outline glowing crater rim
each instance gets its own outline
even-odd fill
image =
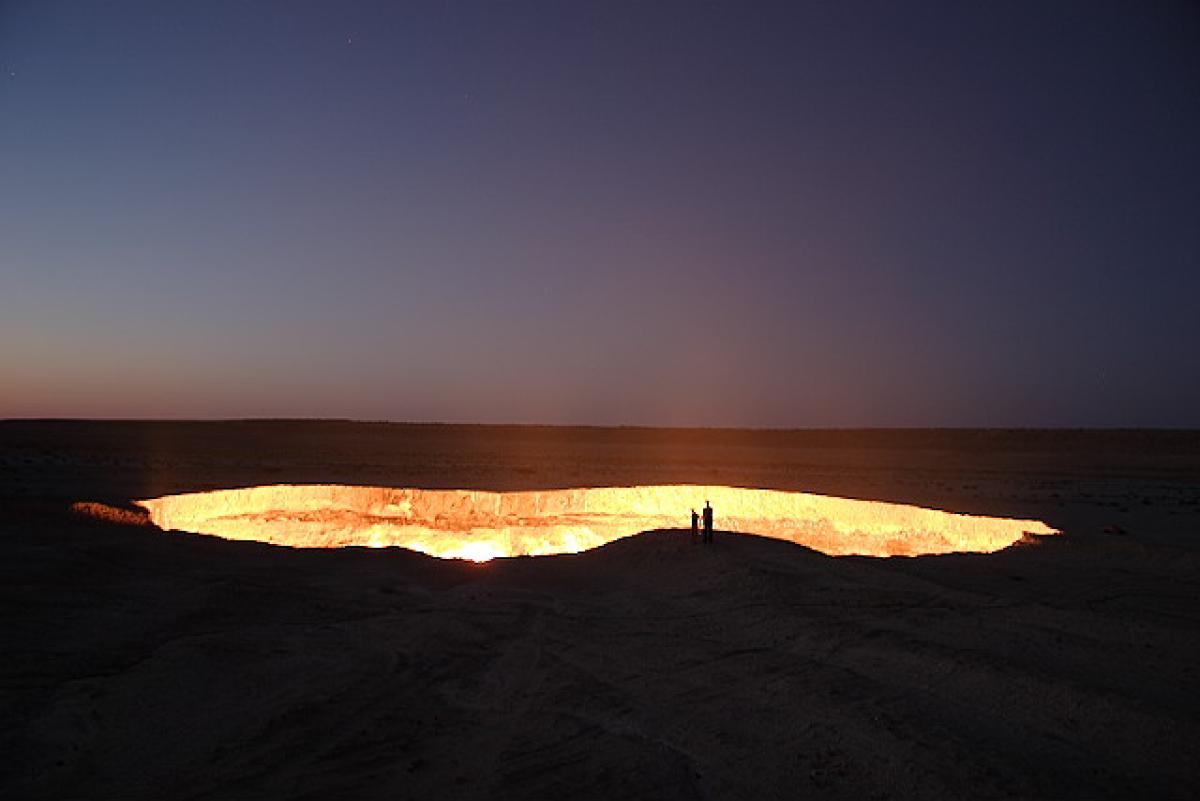
[[[967,515],[902,504],[841,498],[798,492],[701,485],[660,485],[505,492],[415,489],[337,485],[288,485],[284,484],[163,496],[137,502],[159,528],[296,547],[403,547],[439,557],[486,561],[495,557],[576,553],[645,531],[688,528],[692,509],[699,511],[707,500],[714,506],[717,531],[744,533],[791,541],[829,555],[906,556],[960,552],[992,553],[1022,540],[1027,535],[1046,536],[1060,533],[1041,521]]]

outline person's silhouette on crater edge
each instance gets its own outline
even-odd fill
[[[708,501],[706,500],[703,512],[703,519],[704,533],[703,538],[704,542],[709,543],[713,542],[713,510]]]
[[[693,507],[691,511],[691,539],[693,543],[697,542],[699,539],[699,516]]]

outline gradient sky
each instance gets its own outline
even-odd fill
[[[0,417],[349,417],[362,419],[749,426],[1200,426],[1200,10],[1189,2],[476,2],[0,2]]]

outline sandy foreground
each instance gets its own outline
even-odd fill
[[[0,422],[0,798],[1196,798],[1200,788],[1200,434],[1184,432],[721,432],[356,425],[343,423],[97,424]],[[299,550],[164,532],[152,527],[73,514],[69,505],[87,500],[126,508],[138,497],[270,483],[324,483],[501,490],[659,483],[702,483],[797,490],[1047,521],[1064,535],[993,554],[884,559],[827,557],[788,543],[720,532],[713,547],[694,546],[684,531],[650,532],[577,555],[462,563],[394,549]]]

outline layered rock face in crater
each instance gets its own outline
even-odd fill
[[[1059,533],[1040,521],[972,516],[884,502],[853,500],[802,493],[714,486],[683,485],[593,488],[518,492],[404,489],[331,485],[276,485],[175,495],[138,502],[160,528],[297,547],[399,546],[440,557],[484,561],[495,557],[575,553],[645,531],[689,527],[691,509],[700,511],[706,500],[714,506],[718,531],[747,533],[790,541],[831,555],[904,556],[958,552],[991,552],[1010,546],[1027,534],[1046,535]]]

